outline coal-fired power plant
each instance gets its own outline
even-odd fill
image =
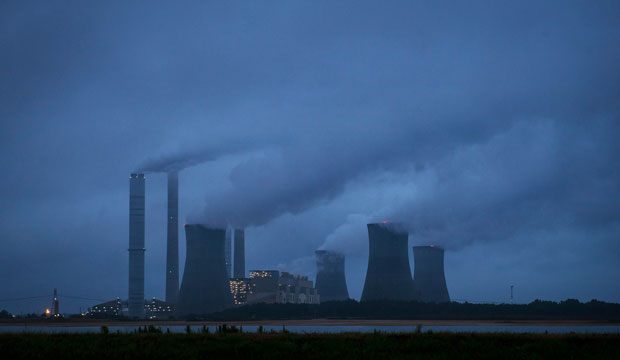
[[[233,306],[233,301],[226,269],[224,252],[225,234],[226,230],[210,228],[200,225],[189,225],[185,226],[186,240],[186,259],[184,271],[176,307],[176,315],[181,316],[206,314],[219,311]]]
[[[167,238],[166,277],[165,300],[170,303],[175,304],[177,300],[179,285],[179,281],[178,228],[178,172],[168,172],[168,195]]]
[[[389,223],[367,224],[369,240],[369,259],[365,283],[360,301],[387,300],[393,300],[408,301],[413,299],[413,282],[411,276],[408,254],[408,233],[397,224]]]
[[[341,254],[324,250],[315,250],[317,265],[316,288],[320,296],[321,302],[332,301],[339,301],[349,299],[345,276],[345,257]]]
[[[234,229],[234,261],[233,265],[235,278],[245,278],[245,246],[244,229]]]
[[[128,306],[128,315],[131,317],[144,317],[144,299],[145,255],[145,179],[144,174],[131,173],[130,178],[129,221],[129,283]]]
[[[414,298],[419,301],[426,302],[450,302],[450,299],[446,283],[444,271],[444,249],[436,246],[413,246],[414,264]]]

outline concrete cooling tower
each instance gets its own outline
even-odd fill
[[[225,240],[225,229],[216,229],[208,228],[202,225],[185,225],[186,239],[186,259],[184,272],[177,302],[176,312],[177,316],[186,316],[192,314],[198,315],[216,312],[233,306],[233,301],[226,269],[224,248]]]
[[[427,302],[451,302],[446,284],[444,269],[444,251],[442,247],[432,246],[413,246],[414,264],[414,296],[416,300]]]
[[[348,300],[349,296],[346,283],[344,265],[344,256],[340,254],[323,250],[315,250],[317,265],[316,286],[321,302]]]
[[[365,283],[360,301],[388,300],[409,301],[413,299],[413,287],[408,256],[408,233],[397,224],[383,223],[379,224],[368,224],[369,246],[369,259]]]

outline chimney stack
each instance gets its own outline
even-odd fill
[[[128,313],[130,317],[144,318],[144,279],[145,267],[144,263],[145,251],[145,179],[144,174],[131,173],[130,179],[129,230],[129,285],[128,308]]]
[[[179,266],[178,243],[178,171],[168,172],[168,188],[167,245],[166,270],[166,286],[165,301],[176,305],[179,288]]]

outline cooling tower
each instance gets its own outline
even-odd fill
[[[231,227],[226,229],[225,246],[225,261],[226,265],[227,275],[230,278],[232,278],[232,231]]]
[[[413,287],[408,256],[408,233],[400,228],[399,224],[368,224],[369,246],[369,261],[361,301],[388,300],[408,301],[413,299]]]
[[[344,255],[323,250],[315,250],[317,265],[316,288],[320,296],[321,302],[347,300],[349,296],[346,283],[344,265]]]
[[[234,229],[234,265],[233,263],[234,270],[234,278],[245,278],[245,248],[244,233],[244,229]]]
[[[441,247],[431,246],[413,246],[414,264],[414,296],[416,300],[427,302],[450,302],[450,299],[446,284],[444,270],[444,251]]]
[[[128,315],[131,317],[144,317],[144,277],[145,227],[145,179],[144,174],[134,174],[130,174],[129,235],[129,285],[128,308]]]
[[[178,172],[170,172],[168,175],[168,212],[167,235],[167,247],[166,270],[166,293],[165,300],[170,303],[175,304],[177,300],[179,285],[179,266],[178,243]]]
[[[224,255],[225,229],[213,229],[200,225],[185,225],[186,239],[186,259],[182,282],[176,308],[176,314],[179,316],[209,314],[233,306],[233,302],[228,277],[226,271]]]

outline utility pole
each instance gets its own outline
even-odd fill
[[[59,312],[59,303],[57,294],[57,290],[58,289],[54,288],[53,305],[54,312],[53,315],[54,317],[58,317],[60,315]]]
[[[513,289],[514,285],[512,283],[510,286],[510,303],[513,304]]]

